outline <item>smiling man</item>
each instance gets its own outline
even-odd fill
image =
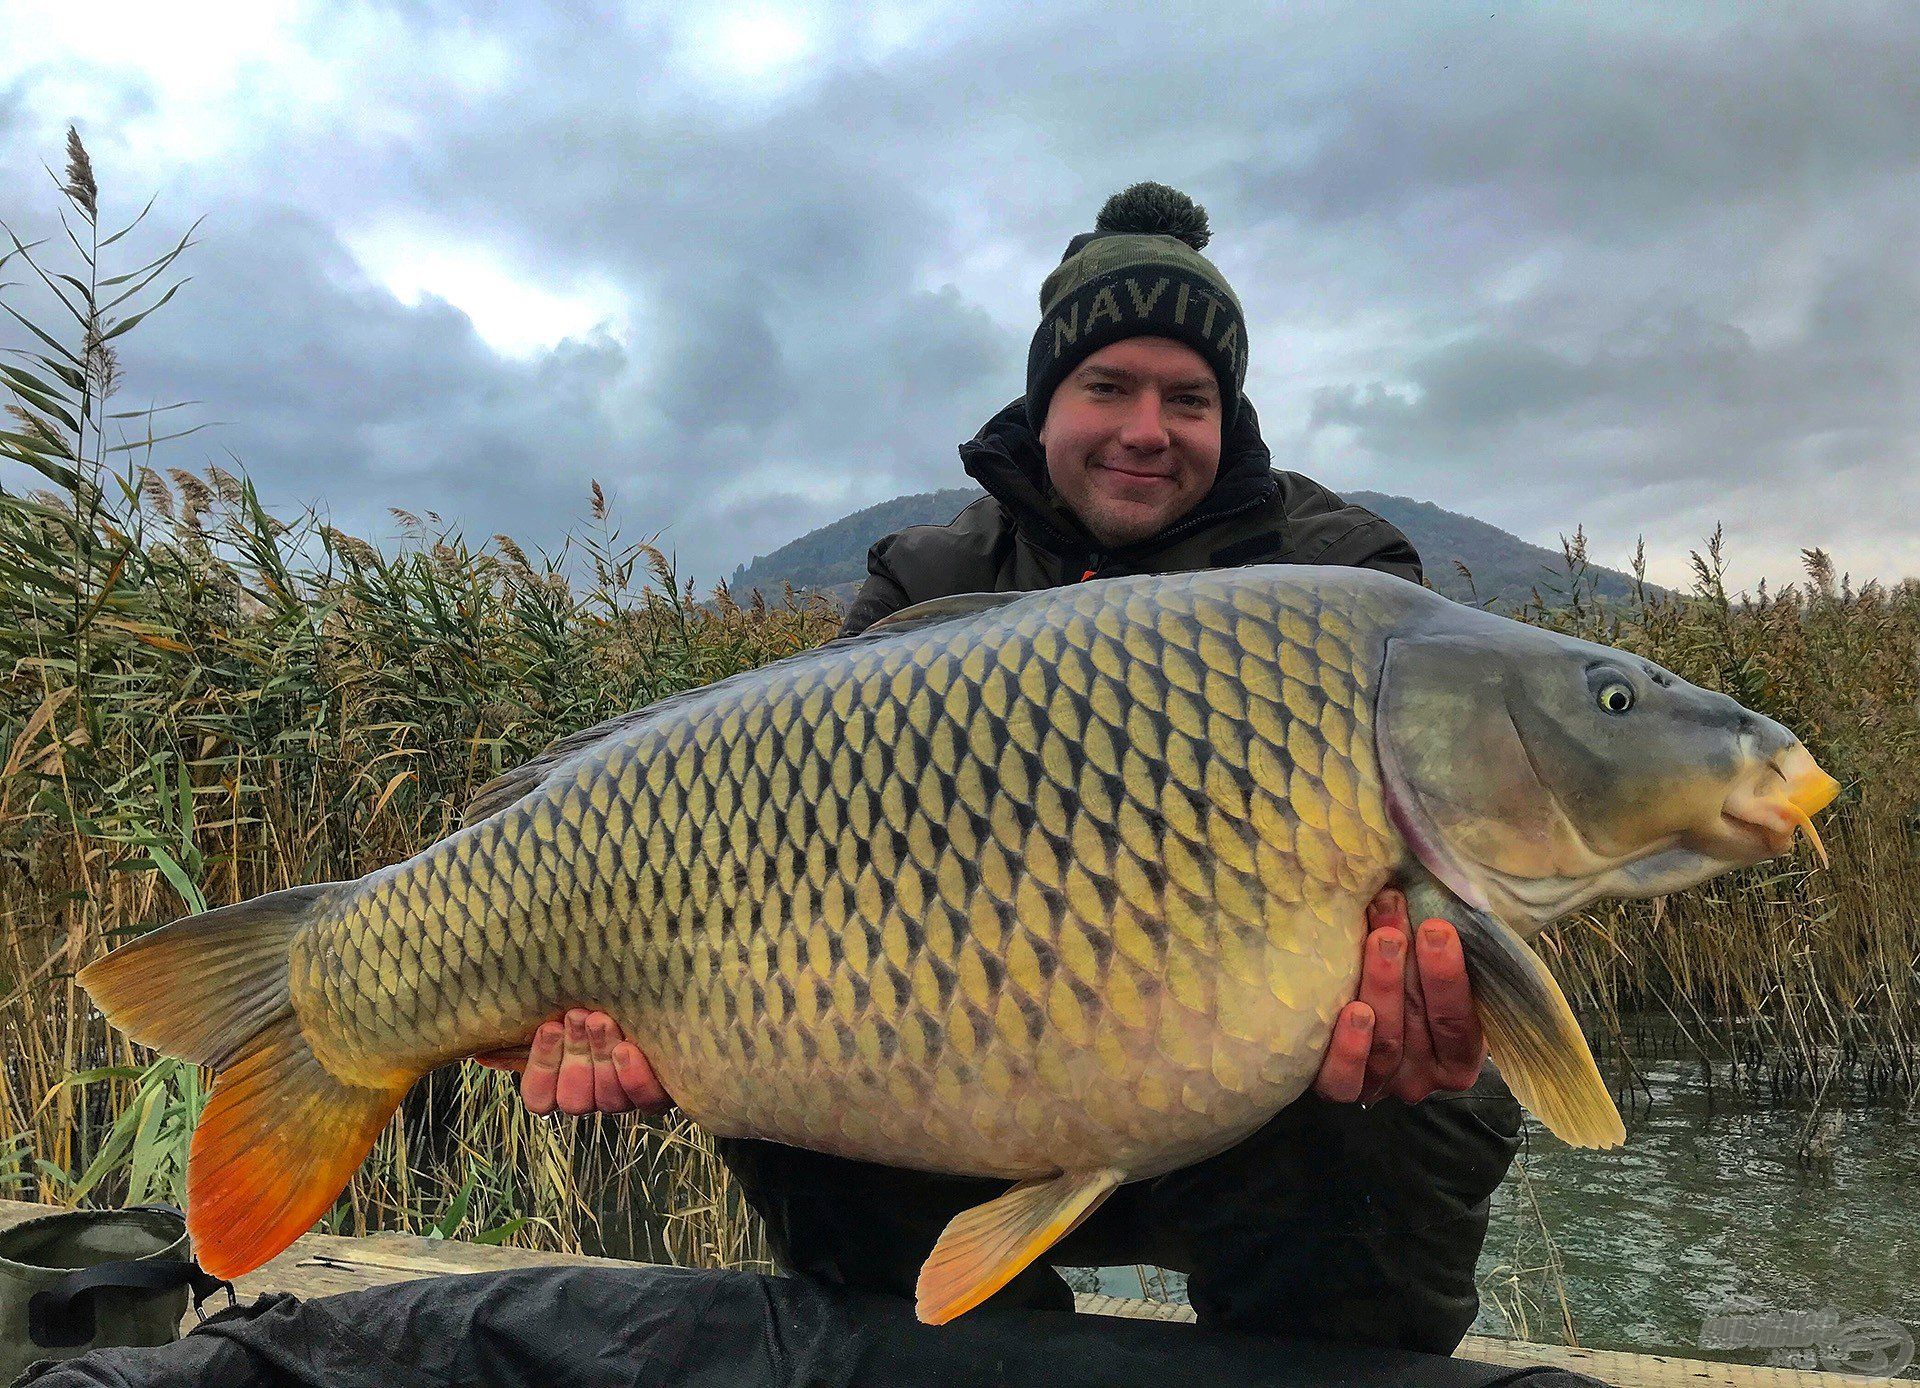
[[[878,541],[841,633],[849,636],[910,603],[965,592],[1034,590],[1111,576],[1278,562],[1367,566],[1419,582],[1419,558],[1396,528],[1299,474],[1275,470],[1245,396],[1246,332],[1239,301],[1202,249],[1208,238],[1205,213],[1175,189],[1140,183],[1109,200],[1091,232],[1075,237],[1041,291],[1042,318],[1029,350],[1026,390],[960,449],[967,472],[989,493],[945,526],[918,526]],[[1478,1310],[1473,1277],[1490,1200],[1517,1147],[1521,1112],[1489,1065],[1452,926],[1424,921],[1410,952],[1405,900],[1385,890],[1369,907],[1361,996],[1343,1012],[1313,1090],[1236,1147],[1182,1171],[1123,1188],[1048,1255],[1056,1265],[1157,1264],[1189,1273],[1189,1295],[1204,1324],[1450,1353]],[[902,1171],[762,1142],[723,1139],[719,1149],[767,1228],[782,1268],[828,1283],[912,1295],[919,1266],[952,1215],[1002,1193],[1005,1183]],[[577,1012],[540,1030],[521,1087],[534,1112],[656,1110],[669,1103],[641,1055],[604,1015]],[[988,1303],[1072,1307],[1068,1286],[1050,1267],[1035,1265]]]
[[[1210,368],[1191,349],[1167,338],[1141,337],[1112,344],[1082,364],[1063,385],[1065,398],[1056,397],[1038,437],[1048,459],[1048,476],[1056,495],[1099,544],[1114,550],[1150,539],[1193,509],[1213,485],[1219,467],[1219,390]]]

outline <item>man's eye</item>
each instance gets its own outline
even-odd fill
[[[1094,392],[1118,389],[1112,383],[1100,382],[1087,383],[1087,389]]]
[[[1203,397],[1190,395],[1181,398],[1190,406],[1197,409],[1206,409],[1210,403],[1210,399]]]

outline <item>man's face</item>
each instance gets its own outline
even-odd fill
[[[1168,338],[1136,337],[1117,342],[1089,356],[1053,393],[1039,436],[1053,489],[1103,547],[1114,548],[1148,539],[1190,511],[1211,488],[1220,466],[1222,408],[1218,383],[1209,364],[1192,348]]]

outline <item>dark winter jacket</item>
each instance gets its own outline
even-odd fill
[[[959,593],[1029,591],[1064,585],[1088,577],[1171,572],[1278,562],[1377,568],[1419,583],[1422,573],[1416,551],[1395,526],[1298,473],[1274,470],[1252,406],[1243,400],[1235,427],[1223,443],[1219,472],[1210,491],[1193,510],[1155,537],[1123,548],[1104,551],[1052,491],[1047,479],[1043,449],[1026,420],[1024,398],[1007,405],[959,450],[966,470],[988,493],[945,525],[914,526],[878,541],[868,553],[869,576],[849,610],[840,634],[854,634],[887,614],[918,602]]]

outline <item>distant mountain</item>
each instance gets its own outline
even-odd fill
[[[1343,493],[1347,500],[1381,515],[1405,533],[1421,555],[1428,582],[1452,599],[1515,609],[1537,588],[1545,599],[1569,586],[1563,555],[1523,541],[1488,523],[1423,502],[1374,491]],[[821,591],[845,602],[864,580],[867,549],[881,537],[915,524],[944,524],[983,493],[972,487],[900,497],[862,510],[813,531],[737,569],[728,584],[738,598],[756,587],[772,599],[790,582],[796,589]],[[1633,590],[1629,575],[1590,565],[1587,579],[1602,597],[1625,597]],[[1455,566],[1462,563],[1471,574],[1471,584]]]

